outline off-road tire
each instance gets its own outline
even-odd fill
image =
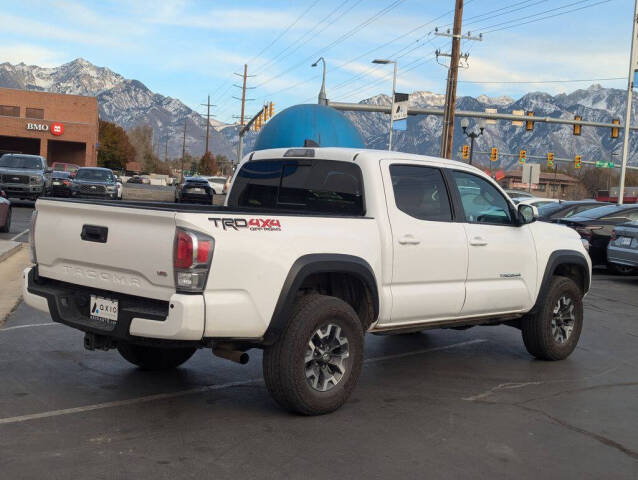
[[[123,342],[118,342],[117,349],[123,358],[144,370],[166,370],[176,368],[191,358],[197,349],[196,347],[164,348],[139,345]]]
[[[638,273],[638,269],[634,267],[623,265],[616,264],[611,262],[607,262],[607,267],[610,272],[616,275],[633,275]]]
[[[305,415],[319,415],[329,413],[339,408],[346,402],[356,385],[362,366],[363,358],[364,333],[360,320],[352,307],[342,300],[335,297],[311,294],[299,298],[295,304],[290,318],[284,331],[276,342],[265,349],[263,357],[263,372],[267,389],[278,404],[288,411]],[[330,324],[338,326],[347,339],[349,356],[345,361],[345,372],[341,380],[327,391],[318,391],[312,387],[306,377],[306,365],[305,358],[311,338],[318,329]]]
[[[565,359],[572,353],[578,342],[583,327],[583,305],[582,301],[583,293],[577,284],[569,278],[560,276],[554,276],[544,293],[537,311],[524,317],[521,322],[522,337],[527,350],[530,354],[539,359],[552,361]],[[552,334],[552,325],[553,313],[558,301],[562,296],[567,296],[573,302],[575,317],[571,333],[564,343],[559,343]]]
[[[11,225],[12,209],[13,208],[9,207],[6,220],[4,225],[0,228],[0,232],[3,233],[8,233],[10,230]]]

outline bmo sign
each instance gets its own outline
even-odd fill
[[[63,134],[64,130],[64,126],[61,123],[55,122],[50,125],[42,123],[36,123],[28,122],[26,125],[26,130],[32,131],[49,132],[53,135],[59,136]]]

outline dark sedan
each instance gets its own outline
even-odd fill
[[[54,171],[50,174],[51,176],[49,186],[47,190],[47,195],[55,197],[71,197],[71,186],[72,180],[70,171]]]
[[[607,253],[608,261],[615,266],[616,270],[620,273],[627,274],[635,274],[638,270],[638,221],[617,225],[614,229],[608,248]]]
[[[75,174],[71,183],[71,196],[77,198],[91,198],[116,200],[118,196],[116,179],[111,170],[105,168],[91,167],[81,167]]]
[[[595,200],[577,200],[575,201],[563,201],[556,203],[552,203],[544,205],[538,208],[540,220],[552,222],[562,218],[568,218],[574,216],[591,209],[600,207],[610,204],[605,202],[599,202]]]
[[[207,179],[198,177],[187,177],[178,192],[178,201],[185,203],[200,203],[209,205],[213,203],[214,192]]]
[[[591,209],[568,218],[557,221],[573,228],[580,234],[582,238],[588,240],[590,245],[589,251],[593,265],[607,265],[610,270],[616,273],[623,273],[618,269],[614,263],[608,262],[607,255],[607,249],[614,227],[620,224],[638,220],[638,204],[632,204],[628,205],[608,205]]]

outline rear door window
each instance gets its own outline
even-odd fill
[[[244,208],[274,208],[284,210],[303,210],[308,212],[360,216],[365,214],[363,199],[363,189],[360,169],[357,165],[345,162],[325,160],[307,160],[278,160],[254,161],[246,163],[238,173],[232,187],[229,205]]]
[[[417,219],[435,221],[452,221],[452,216],[449,197],[441,171],[437,168],[411,165],[391,165],[390,170],[396,206],[401,211]]]

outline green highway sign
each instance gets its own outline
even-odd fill
[[[614,168],[615,166],[616,165],[612,162],[598,161],[596,161],[595,166],[598,168]]]

